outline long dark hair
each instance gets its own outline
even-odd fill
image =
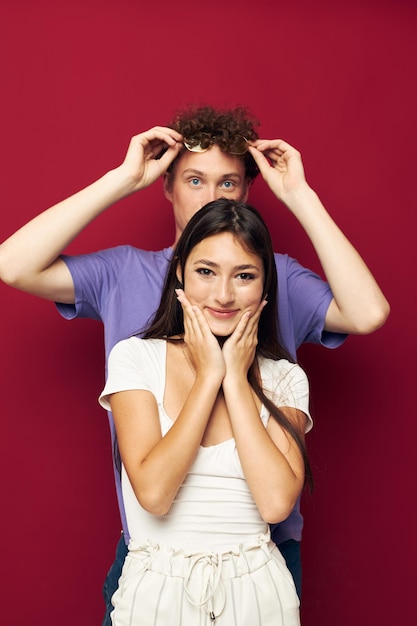
[[[159,307],[151,323],[142,335],[145,339],[154,338],[175,342],[183,341],[172,337],[184,335],[183,311],[174,289],[184,286],[177,280],[177,267],[184,268],[189,255],[195,246],[203,240],[220,233],[231,233],[245,249],[262,259],[264,274],[264,294],[267,298],[268,302],[261,314],[258,327],[258,343],[256,349],[256,357],[260,356],[274,360],[285,359],[294,362],[281,342],[277,309],[278,292],[277,273],[271,238],[267,226],[258,211],[249,205],[239,201],[222,198],[209,203],[195,213],[186,226],[176,246],[166,277]],[[248,371],[248,380],[256,395],[275,419],[295,440],[303,456],[306,480],[311,484],[311,470],[303,440],[298,430],[292,423],[266,395],[262,387],[257,358],[255,358]]]

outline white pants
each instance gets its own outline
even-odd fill
[[[196,552],[174,551],[171,547],[149,544],[138,546],[131,542],[117,590],[111,599],[114,606],[111,616],[113,626],[299,626],[299,602],[292,577],[281,554],[268,535],[261,535],[256,542],[240,545],[239,549],[228,552]]]

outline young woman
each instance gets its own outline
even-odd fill
[[[194,626],[212,623],[221,626],[291,626],[299,624],[299,603],[293,580],[277,547],[271,540],[268,525],[287,519],[310,473],[303,438],[311,426],[308,404],[308,380],[300,367],[292,362],[280,344],[277,314],[277,279],[273,250],[268,230],[260,215],[250,206],[233,200],[221,199],[210,203],[194,215],[181,234],[166,278],[160,306],[143,339],[136,337],[117,343],[110,354],[106,384],[99,402],[113,413],[122,465],[122,489],[130,536],[129,551],[113,602],[112,622],[114,626]]]

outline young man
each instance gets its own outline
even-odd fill
[[[295,359],[298,346],[304,342],[320,343],[328,347],[340,346],[347,333],[367,334],[384,324],[389,312],[389,305],[365,263],[331,218],[315,193],[306,182],[300,153],[283,140],[259,140],[252,120],[243,108],[221,111],[208,107],[187,110],[178,115],[169,127],[155,127],[132,138],[123,163],[86,188],[40,214],[4,242],[0,248],[0,276],[3,281],[17,288],[56,302],[61,313],[65,318],[86,317],[102,320],[105,328],[106,356],[116,342],[140,331],[157,309],[163,281],[173,247],[191,216],[209,201],[222,197],[246,201],[252,181],[259,172],[273,193],[294,215],[310,239],[320,260],[327,283],[286,255],[276,254],[279,288],[279,313],[282,341]],[[60,255],[74,237],[105,210],[121,199],[155,182],[163,175],[165,196],[172,202],[175,224],[175,239],[172,245],[156,253],[123,246],[92,254],[70,257]],[[302,519],[298,504],[288,519],[272,529],[272,536],[285,556],[299,592],[301,577],[299,543],[301,539]],[[119,467],[116,452],[114,465],[116,486],[125,540],[119,543],[116,561],[109,573],[104,590],[107,608],[104,624],[110,624],[111,596],[116,589],[129,538],[121,495]],[[111,433],[114,441],[114,423],[109,413]]]

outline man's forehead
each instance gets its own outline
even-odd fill
[[[224,174],[230,174],[234,173],[238,175],[244,174],[245,169],[243,161],[237,157],[221,151],[216,145],[202,153],[194,153],[186,150],[177,158],[175,166],[176,171],[193,170],[200,173],[218,172],[224,172]]]

